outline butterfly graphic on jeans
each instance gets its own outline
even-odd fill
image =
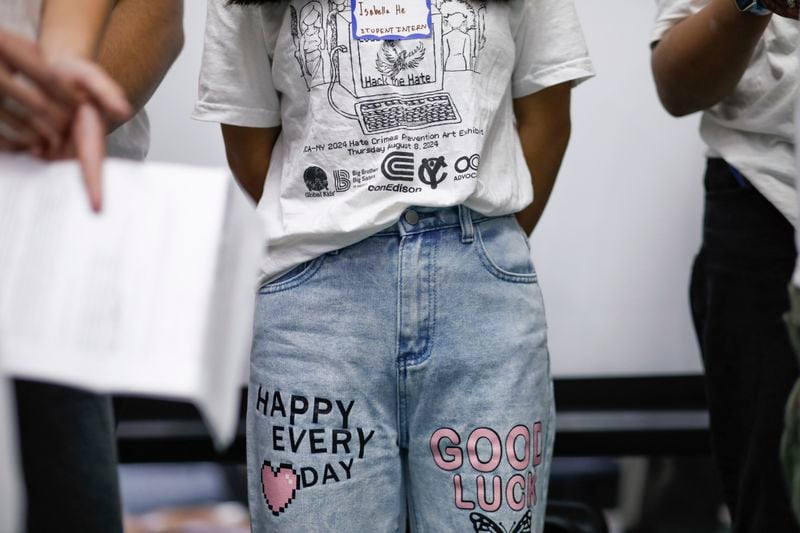
[[[512,526],[511,530],[507,531],[502,525],[499,525],[486,516],[476,512],[470,513],[469,517],[472,523],[475,532],[504,533],[531,533],[531,526],[532,514],[529,509],[519,522],[515,522]]]

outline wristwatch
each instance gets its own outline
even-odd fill
[[[758,0],[734,0],[739,10],[744,13],[748,13],[760,16],[764,16],[772,14],[772,12],[761,4]]]

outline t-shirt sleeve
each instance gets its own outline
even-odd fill
[[[708,0],[656,0],[657,8],[656,20],[653,29],[650,42],[651,46],[661,40],[665,33],[678,23],[688,17],[700,11],[708,2]]]
[[[206,28],[197,99],[192,117],[196,119],[246,127],[275,127],[281,124],[279,95],[274,86],[270,59],[264,32],[263,8],[256,6],[244,6],[230,5],[224,0],[208,0]]]
[[[512,93],[514,98],[524,97],[551,86],[570,81],[576,85],[595,75],[573,0],[512,0],[511,15],[517,22],[515,34],[516,61],[512,81]]]

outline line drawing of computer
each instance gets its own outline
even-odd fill
[[[374,40],[357,40],[350,37],[349,21],[345,21],[348,27],[339,29],[338,34],[349,39],[348,53],[333,58],[334,71],[338,70],[338,84],[356,99],[354,103],[355,116],[365,134],[385,133],[401,129],[414,130],[433,126],[461,123],[461,117],[449,93],[443,89],[445,80],[441,15],[435,13],[432,17],[432,38],[396,41]]]
[[[478,74],[477,59],[483,46],[482,23],[486,8],[486,0],[432,0],[431,38],[399,40],[357,39],[352,36],[351,0],[309,0],[298,10],[291,5],[291,27],[296,59],[309,90],[327,86],[327,97],[330,107],[342,117],[357,121],[365,134],[378,134],[401,130],[412,130],[463,122],[452,96],[443,88],[448,71],[470,70]]]

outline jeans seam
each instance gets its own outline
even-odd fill
[[[398,392],[398,439],[400,448],[408,448],[409,442],[407,418],[407,366],[403,360],[397,360]]]
[[[427,354],[426,359],[431,357],[434,345],[436,332],[438,293],[437,274],[438,270],[437,259],[437,241],[434,241],[432,245],[432,265],[430,285],[430,296],[431,300],[430,307],[430,319],[431,323],[427,349]]]
[[[404,235],[417,235],[429,232],[449,229],[456,228],[456,227],[461,228],[461,223],[459,222],[451,224],[443,225],[434,225],[430,227],[414,229],[404,232]]]
[[[477,225],[476,230],[477,238],[475,243],[480,260],[484,267],[491,275],[500,280],[514,283],[529,284],[537,283],[539,275],[535,272],[530,274],[517,274],[503,270],[493,262],[486,252],[481,230]]]
[[[428,270],[428,288],[429,308],[428,312],[430,324],[425,339],[425,344],[420,354],[414,357],[404,356],[400,357],[407,366],[414,366],[422,363],[429,359],[432,352],[436,326],[435,309],[437,295],[436,286],[436,242],[435,240],[430,244],[431,252],[431,265]]]
[[[396,336],[395,357],[397,361],[401,361],[401,346],[402,324],[403,298],[402,284],[403,276],[403,261],[405,237],[401,236],[398,246],[398,259],[397,278],[396,289],[397,293],[396,316]]]
[[[420,526],[420,521],[417,514],[417,509],[414,503],[413,492],[409,489],[411,484],[409,475],[409,486],[407,489],[407,498],[409,499],[409,503],[408,507],[410,508],[409,519],[413,521],[413,526],[411,529],[413,533],[421,533],[422,529]]]
[[[398,245],[398,264],[396,289],[397,293],[396,318],[396,335],[395,357],[397,372],[398,406],[397,419],[398,438],[400,447],[407,446],[407,436],[405,419],[406,401],[406,382],[405,377],[406,373],[405,364],[400,353],[401,347],[403,296],[402,286],[403,274],[403,257],[404,253],[405,237],[401,235]]]
[[[295,288],[303,284],[316,274],[324,262],[325,254],[311,260],[308,266],[295,276],[279,283],[275,284],[268,283],[259,288],[258,293],[260,295],[274,294]]]

